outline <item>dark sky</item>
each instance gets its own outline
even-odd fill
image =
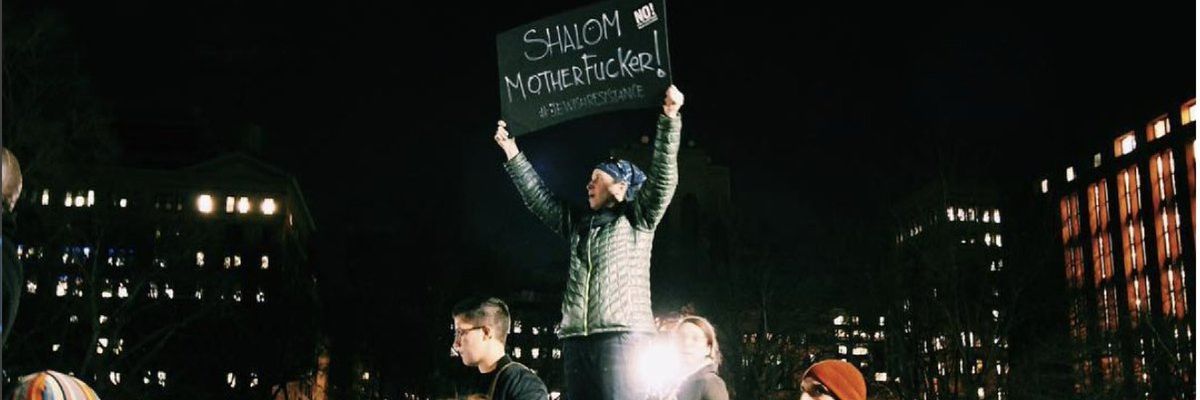
[[[787,11],[770,4],[681,1],[668,4],[672,64],[676,83],[686,95],[684,134],[732,170],[734,203],[748,218],[766,220],[782,241],[820,250],[820,238],[846,220],[876,220],[893,200],[937,175],[939,167],[1008,183],[1034,182],[1040,173],[1060,171],[1068,157],[1102,148],[1119,133],[1195,94],[1195,2],[1144,2],[1115,6],[1062,7],[1002,2],[928,9],[905,2],[885,6],[794,4]],[[588,3],[575,1],[505,2],[329,2],[304,6],[295,2],[206,1],[202,2],[123,1],[115,3],[50,1],[31,6],[61,11],[69,24],[97,96],[113,108],[129,163],[167,166],[188,164],[237,147],[239,128],[252,124],[262,129],[260,158],[294,173],[302,184],[330,254],[376,251],[422,252],[470,248],[499,253],[501,261],[537,269],[562,257],[565,250],[525,212],[499,165],[503,155],[490,139],[499,110],[494,36],[503,30]],[[652,110],[592,118],[522,137],[520,143],[556,191],[580,202],[590,165],[611,147],[634,141],[652,129]],[[413,255],[411,262],[385,261],[370,266],[322,266],[370,271],[439,262],[437,256]],[[356,249],[353,238],[363,235],[391,238],[372,242],[387,249]]]
[[[735,171],[735,196],[748,209],[790,209],[797,213],[862,204],[840,198],[868,198],[882,189],[902,192],[925,177],[940,147],[960,148],[993,172],[1009,177],[1032,174],[1080,137],[1096,144],[1168,103],[1195,93],[1194,4],[1144,3],[1123,8],[1051,8],[1009,4],[912,9],[807,5],[784,12],[765,5],[737,7],[681,2],[668,5],[676,82],[687,95],[687,135]],[[448,201],[476,211],[511,210],[515,202],[496,166],[501,154],[488,140],[497,114],[494,34],[513,26],[568,9],[585,2],[540,2],[465,6],[451,2],[299,5],[288,2],[238,2],[166,3],[146,1],[115,5],[59,4],[81,45],[86,69],[99,96],[113,105],[131,153],[165,153],[147,147],[156,141],[197,142],[200,148],[176,151],[170,158],[204,157],[219,150],[195,139],[195,125],[258,124],[264,133],[262,157],[298,174],[318,212],[356,223],[393,222],[404,215],[402,204]],[[555,187],[578,194],[593,158],[609,146],[637,139],[644,132],[602,132],[588,124],[577,124],[531,136],[522,142],[539,162],[562,171],[546,171]],[[607,119],[618,126],[651,127],[652,115],[632,113]]]

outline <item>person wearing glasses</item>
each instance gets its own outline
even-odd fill
[[[850,363],[840,360],[826,360],[815,363],[804,372],[801,384],[801,400],[865,400],[867,393],[865,380],[860,371]]]
[[[499,122],[494,138],[506,157],[504,167],[528,209],[567,243],[569,254],[568,276],[561,307],[562,315],[561,332],[566,398],[573,400],[643,400],[648,390],[640,386],[633,368],[638,352],[653,336],[655,328],[651,304],[650,272],[651,252],[656,229],[671,201],[679,181],[678,156],[682,125],[679,111],[684,102],[684,95],[672,84],[665,93],[661,113],[657,117],[657,129],[652,160],[647,174],[627,160],[613,159],[596,164],[586,186],[588,207],[576,207],[551,192],[507,131],[504,121]]]
[[[511,359],[506,353],[505,344],[511,321],[508,307],[502,300],[495,298],[474,298],[463,300],[454,307],[452,313],[455,332],[453,349],[460,357],[464,365],[477,368],[481,375],[480,384],[475,387],[468,399],[484,398],[492,400],[546,400],[548,396],[547,388],[541,379],[529,368]]]

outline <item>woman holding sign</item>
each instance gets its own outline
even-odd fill
[[[507,156],[504,166],[527,207],[541,220],[570,244],[569,276],[563,298],[561,330],[567,400],[601,399],[642,400],[646,390],[634,374],[636,352],[656,331],[651,309],[650,270],[651,249],[656,229],[670,202],[678,182],[677,158],[681,132],[680,110],[684,97],[673,85],[667,90],[658,120],[654,154],[648,175],[627,160],[609,159],[596,166],[587,185],[588,209],[576,209],[550,192],[500,120],[494,139]]]

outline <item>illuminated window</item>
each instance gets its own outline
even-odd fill
[[[119,207],[124,208],[126,208],[128,204],[128,202],[126,198],[121,198],[119,201]]]
[[[868,349],[864,347],[855,347],[852,352],[853,355],[867,355],[868,353]]]
[[[1192,99],[1187,102],[1181,106],[1180,115],[1181,113],[1181,124],[1186,125],[1191,123],[1195,121],[1196,113],[1196,100]]]
[[[269,268],[269,256],[265,255],[261,256],[261,261],[260,268],[265,270]]]
[[[57,284],[55,293],[56,297],[62,297],[66,296],[68,288],[68,283],[65,276],[61,276]]]
[[[73,201],[72,203],[73,197],[71,192],[66,192],[65,196],[64,205],[66,207],[72,207]]]
[[[261,208],[263,214],[268,215],[272,215],[276,214],[277,206],[274,199],[270,198],[267,198],[262,201]]]
[[[553,349],[552,351],[552,355],[551,355],[553,359],[560,359],[561,357],[561,350],[559,349]]]
[[[84,206],[86,202],[86,198],[84,196],[82,192],[75,197],[74,202],[74,206],[77,207],[82,207]]]
[[[875,375],[875,381],[880,382],[885,382],[888,380],[888,376],[886,372],[876,372]]]
[[[235,210],[236,203],[235,198],[231,196],[227,196],[226,198],[225,205],[225,212],[228,213],[233,213]]]
[[[513,322],[512,331],[514,333],[521,333],[522,331],[522,322],[519,320],[517,320]]]
[[[199,212],[207,214],[212,212],[214,206],[212,196],[204,194],[197,197],[197,208]]]
[[[256,302],[261,303],[265,302],[266,301],[265,297],[265,293],[260,289],[256,295]]]
[[[27,281],[26,285],[26,289],[28,293],[32,294],[36,294],[37,289],[37,285],[36,282],[32,281]]]
[[[1119,157],[1133,152],[1137,146],[1136,138],[1134,132],[1128,132],[1114,140],[1114,156]]]
[[[44,190],[43,191],[41,197],[41,205],[45,206],[49,205],[50,198],[50,194],[48,189]]]
[[[994,208],[993,213],[993,218],[992,218],[994,223],[1000,223],[1001,221],[1001,215],[999,210]]]
[[[110,372],[109,377],[110,382],[114,385],[119,385],[121,381],[121,374],[118,372]]]
[[[1150,165],[1156,241],[1159,265],[1164,271],[1160,272],[1160,283],[1162,291],[1162,312],[1166,315],[1181,319],[1185,318],[1187,312],[1185,263],[1182,258],[1181,223],[1176,200],[1176,183],[1174,154],[1172,150],[1168,149],[1152,157]]]
[[[236,376],[234,373],[230,372],[231,373],[227,373],[226,381],[230,388],[236,388],[237,381]]]
[[[1142,208],[1140,177],[1137,164],[1118,173],[1118,200],[1120,212],[1121,235],[1127,285],[1126,289],[1129,309],[1132,311],[1131,322],[1136,328],[1143,314],[1149,312],[1149,278],[1144,270],[1146,266],[1144,237],[1145,233],[1141,212]]]
[[[231,268],[232,264],[232,260],[231,257],[226,256],[228,257],[224,257],[223,262],[223,266],[226,270],[227,269]]]
[[[123,281],[122,283],[118,283],[118,288],[117,297],[120,298],[126,298],[129,296],[128,289]]]
[[[847,354],[847,347],[843,345],[839,345],[838,348],[838,353],[841,354]]]
[[[1092,264],[1096,270],[1094,276],[1096,288],[1101,292],[1097,302],[1100,313],[1098,320],[1103,331],[1112,332],[1116,330],[1118,321],[1117,310],[1117,298],[1113,281],[1115,273],[1113,263],[1111,238],[1109,234],[1109,205],[1107,185],[1106,180],[1102,179],[1096,183],[1088,186],[1089,229],[1091,233],[1092,255]]]
[[[249,199],[246,197],[240,197],[237,204],[237,209],[239,213],[244,214],[249,213],[251,209],[251,205]]]
[[[522,357],[522,350],[520,347],[516,347],[515,349],[514,347],[514,357],[519,359],[520,358]]]
[[[1163,137],[1170,132],[1170,126],[1169,119],[1165,114],[1147,124],[1147,139],[1151,140]]]
[[[1096,167],[1100,167],[1102,162],[1102,157],[1101,153],[1096,153],[1093,158],[1093,166]]]
[[[1048,193],[1049,185],[1048,179],[1043,179],[1041,182],[1041,192],[1044,193]]]
[[[92,190],[88,190],[87,192],[86,205],[91,208],[94,204],[95,200],[95,192]]]
[[[203,252],[197,252],[196,255],[196,266],[201,267],[205,265],[205,256]]]
[[[947,211],[947,219],[950,221],[954,221],[954,209],[952,208],[947,208],[946,213]]]
[[[843,316],[838,316],[834,318],[833,323],[835,325],[844,325],[845,323],[845,317]]]
[[[241,264],[241,260],[240,255],[234,255],[233,258],[233,266],[235,267],[239,267]]]
[[[1075,173],[1073,167],[1068,167],[1066,170],[1066,178],[1069,183],[1075,179]]]
[[[1077,195],[1071,195],[1063,198],[1059,205],[1062,218],[1061,233],[1062,241],[1066,246],[1064,254],[1064,259],[1069,284],[1074,288],[1080,288],[1083,283],[1083,262],[1082,247],[1077,241],[1081,231],[1079,213],[1079,204]]]
[[[532,359],[538,359],[539,355],[540,352],[538,348],[534,348],[530,351]]]

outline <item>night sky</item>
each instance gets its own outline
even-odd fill
[[[53,1],[4,6],[21,11],[51,9],[63,16],[96,96],[113,110],[125,165],[178,168],[233,150],[243,150],[296,175],[317,221],[317,265],[334,298],[355,291],[363,277],[382,277],[381,284],[416,286],[452,258],[433,253],[470,249],[543,275],[555,277],[566,249],[525,210],[500,166],[503,155],[491,139],[498,113],[495,34],[589,2],[330,2],[303,6],[295,2],[67,2]],[[1046,173],[1059,173],[1069,158],[1100,150],[1114,137],[1195,95],[1195,4],[1191,2],[1139,2],[1120,8],[1062,8],[1006,2],[929,9],[903,2],[885,6],[794,4],[787,11],[765,3],[720,4],[681,0],[667,4],[675,84],[686,94],[683,134],[733,172],[732,191],[739,215],[762,222],[779,240],[815,252],[848,221],[869,225],[885,220],[888,204],[943,172],[979,177],[1010,185],[1032,185]],[[525,136],[518,141],[555,191],[582,204],[589,167],[612,148],[653,132],[653,109],[589,118]],[[388,314],[396,305],[373,301],[362,314]],[[351,256],[362,264],[341,265]]]

